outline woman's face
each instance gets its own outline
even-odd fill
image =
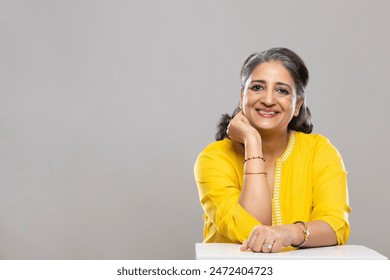
[[[243,113],[248,119],[253,127],[260,132],[282,132],[286,131],[289,123],[294,115],[298,115],[301,106],[303,102],[303,98],[297,100],[295,83],[290,73],[281,62],[264,62],[255,67],[250,77],[247,81],[243,92],[241,92],[241,104]]]

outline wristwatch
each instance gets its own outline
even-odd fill
[[[299,223],[303,225],[304,227],[303,231],[304,237],[303,241],[300,244],[296,245],[291,245],[292,247],[297,248],[301,247],[308,239],[309,241],[310,233],[310,229],[308,225],[305,222],[301,221],[297,221],[292,224],[297,224]]]

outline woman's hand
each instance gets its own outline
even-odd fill
[[[249,121],[243,113],[241,110],[230,122],[227,129],[227,133],[231,139],[240,143],[246,144],[248,140],[253,139],[261,139],[260,135],[256,129],[251,125]]]
[[[244,241],[241,247],[242,252],[249,249],[254,252],[264,252],[262,253],[280,252],[283,248],[291,245],[295,237],[296,233],[294,225],[269,226],[259,225],[254,228],[251,234],[248,239]]]

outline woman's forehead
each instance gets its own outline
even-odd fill
[[[247,82],[259,81],[277,83],[284,83],[295,87],[295,83],[293,78],[289,70],[280,62],[276,61],[270,62],[264,62],[259,64],[255,67],[251,73]]]

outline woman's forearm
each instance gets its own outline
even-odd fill
[[[246,161],[244,165],[244,174],[242,191],[239,202],[244,209],[245,209],[260,222],[265,225],[272,225],[272,209],[271,196],[265,172],[265,163],[261,158],[263,157],[261,141],[261,137],[252,137],[252,139],[248,139],[245,143],[245,159],[252,159]]]

